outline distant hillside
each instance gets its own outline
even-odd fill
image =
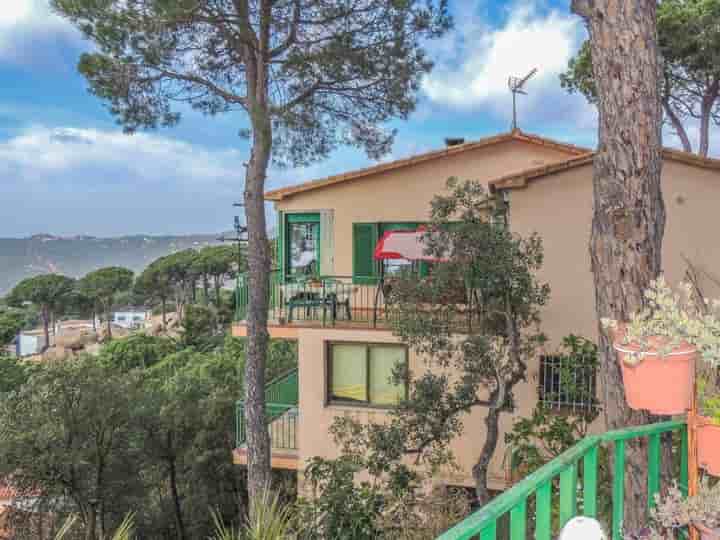
[[[121,266],[129,268],[137,272],[143,269],[156,258],[173,252],[189,248],[198,248],[218,243],[216,235],[160,236],[132,236],[112,238],[100,238],[85,236],[64,238],[51,235],[38,235],[21,239],[0,238],[0,297],[8,293],[15,284],[26,277],[51,272],[57,272],[73,277],[80,277],[93,270],[107,266]]]

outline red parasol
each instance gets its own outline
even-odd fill
[[[374,260],[403,259],[413,261],[421,261],[438,262],[447,261],[447,258],[440,258],[426,254],[425,236],[428,232],[423,228],[415,230],[400,230],[386,231],[378,242],[374,252]]]

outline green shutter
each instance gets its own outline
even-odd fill
[[[276,261],[278,272],[279,282],[284,284],[286,276],[286,251],[285,247],[286,241],[286,234],[285,215],[283,211],[278,211],[277,241],[276,242]]]
[[[353,283],[358,284],[373,284],[377,283],[378,275],[378,266],[376,262],[373,258],[373,254],[378,240],[378,223],[353,223]]]

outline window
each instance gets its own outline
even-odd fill
[[[122,322],[126,321],[126,316],[124,315],[117,315],[116,318],[117,321]]]
[[[328,402],[363,405],[393,406],[406,397],[407,389],[405,384],[396,384],[393,380],[393,373],[397,366],[407,364],[407,349],[403,346],[384,344],[344,343],[330,343],[327,348]]]
[[[287,252],[286,257],[287,264],[286,275],[291,278],[315,275],[319,274],[320,254],[320,219],[319,214],[288,214],[286,222]]]
[[[378,241],[386,231],[398,230],[415,231],[422,223],[414,222],[385,222],[381,223],[353,223],[353,282],[357,284],[376,284],[380,274],[380,266],[373,256]],[[421,276],[427,275],[429,266],[426,262],[416,262],[399,259],[382,261],[382,268],[386,276],[394,276],[406,271],[416,272]]]
[[[597,407],[596,392],[596,373],[597,359],[596,355],[548,355],[540,357],[539,391],[539,402],[547,408],[565,412],[578,413],[594,411]]]

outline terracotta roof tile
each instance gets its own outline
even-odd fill
[[[596,152],[588,152],[565,160],[503,176],[489,182],[490,191],[495,191],[503,189],[516,189],[526,187],[529,181],[535,179],[566,170],[592,163]],[[720,159],[706,158],[687,152],[666,148],[662,151],[664,159],[684,163],[688,165],[714,170],[720,170]]]
[[[350,180],[366,177],[379,173],[397,169],[440,158],[477,149],[512,140],[527,142],[565,152],[572,156],[588,154],[588,149],[515,130],[510,132],[488,137],[475,141],[457,145],[369,167],[295,185],[269,191],[265,193],[265,200],[278,201],[295,194],[325,187]]]

